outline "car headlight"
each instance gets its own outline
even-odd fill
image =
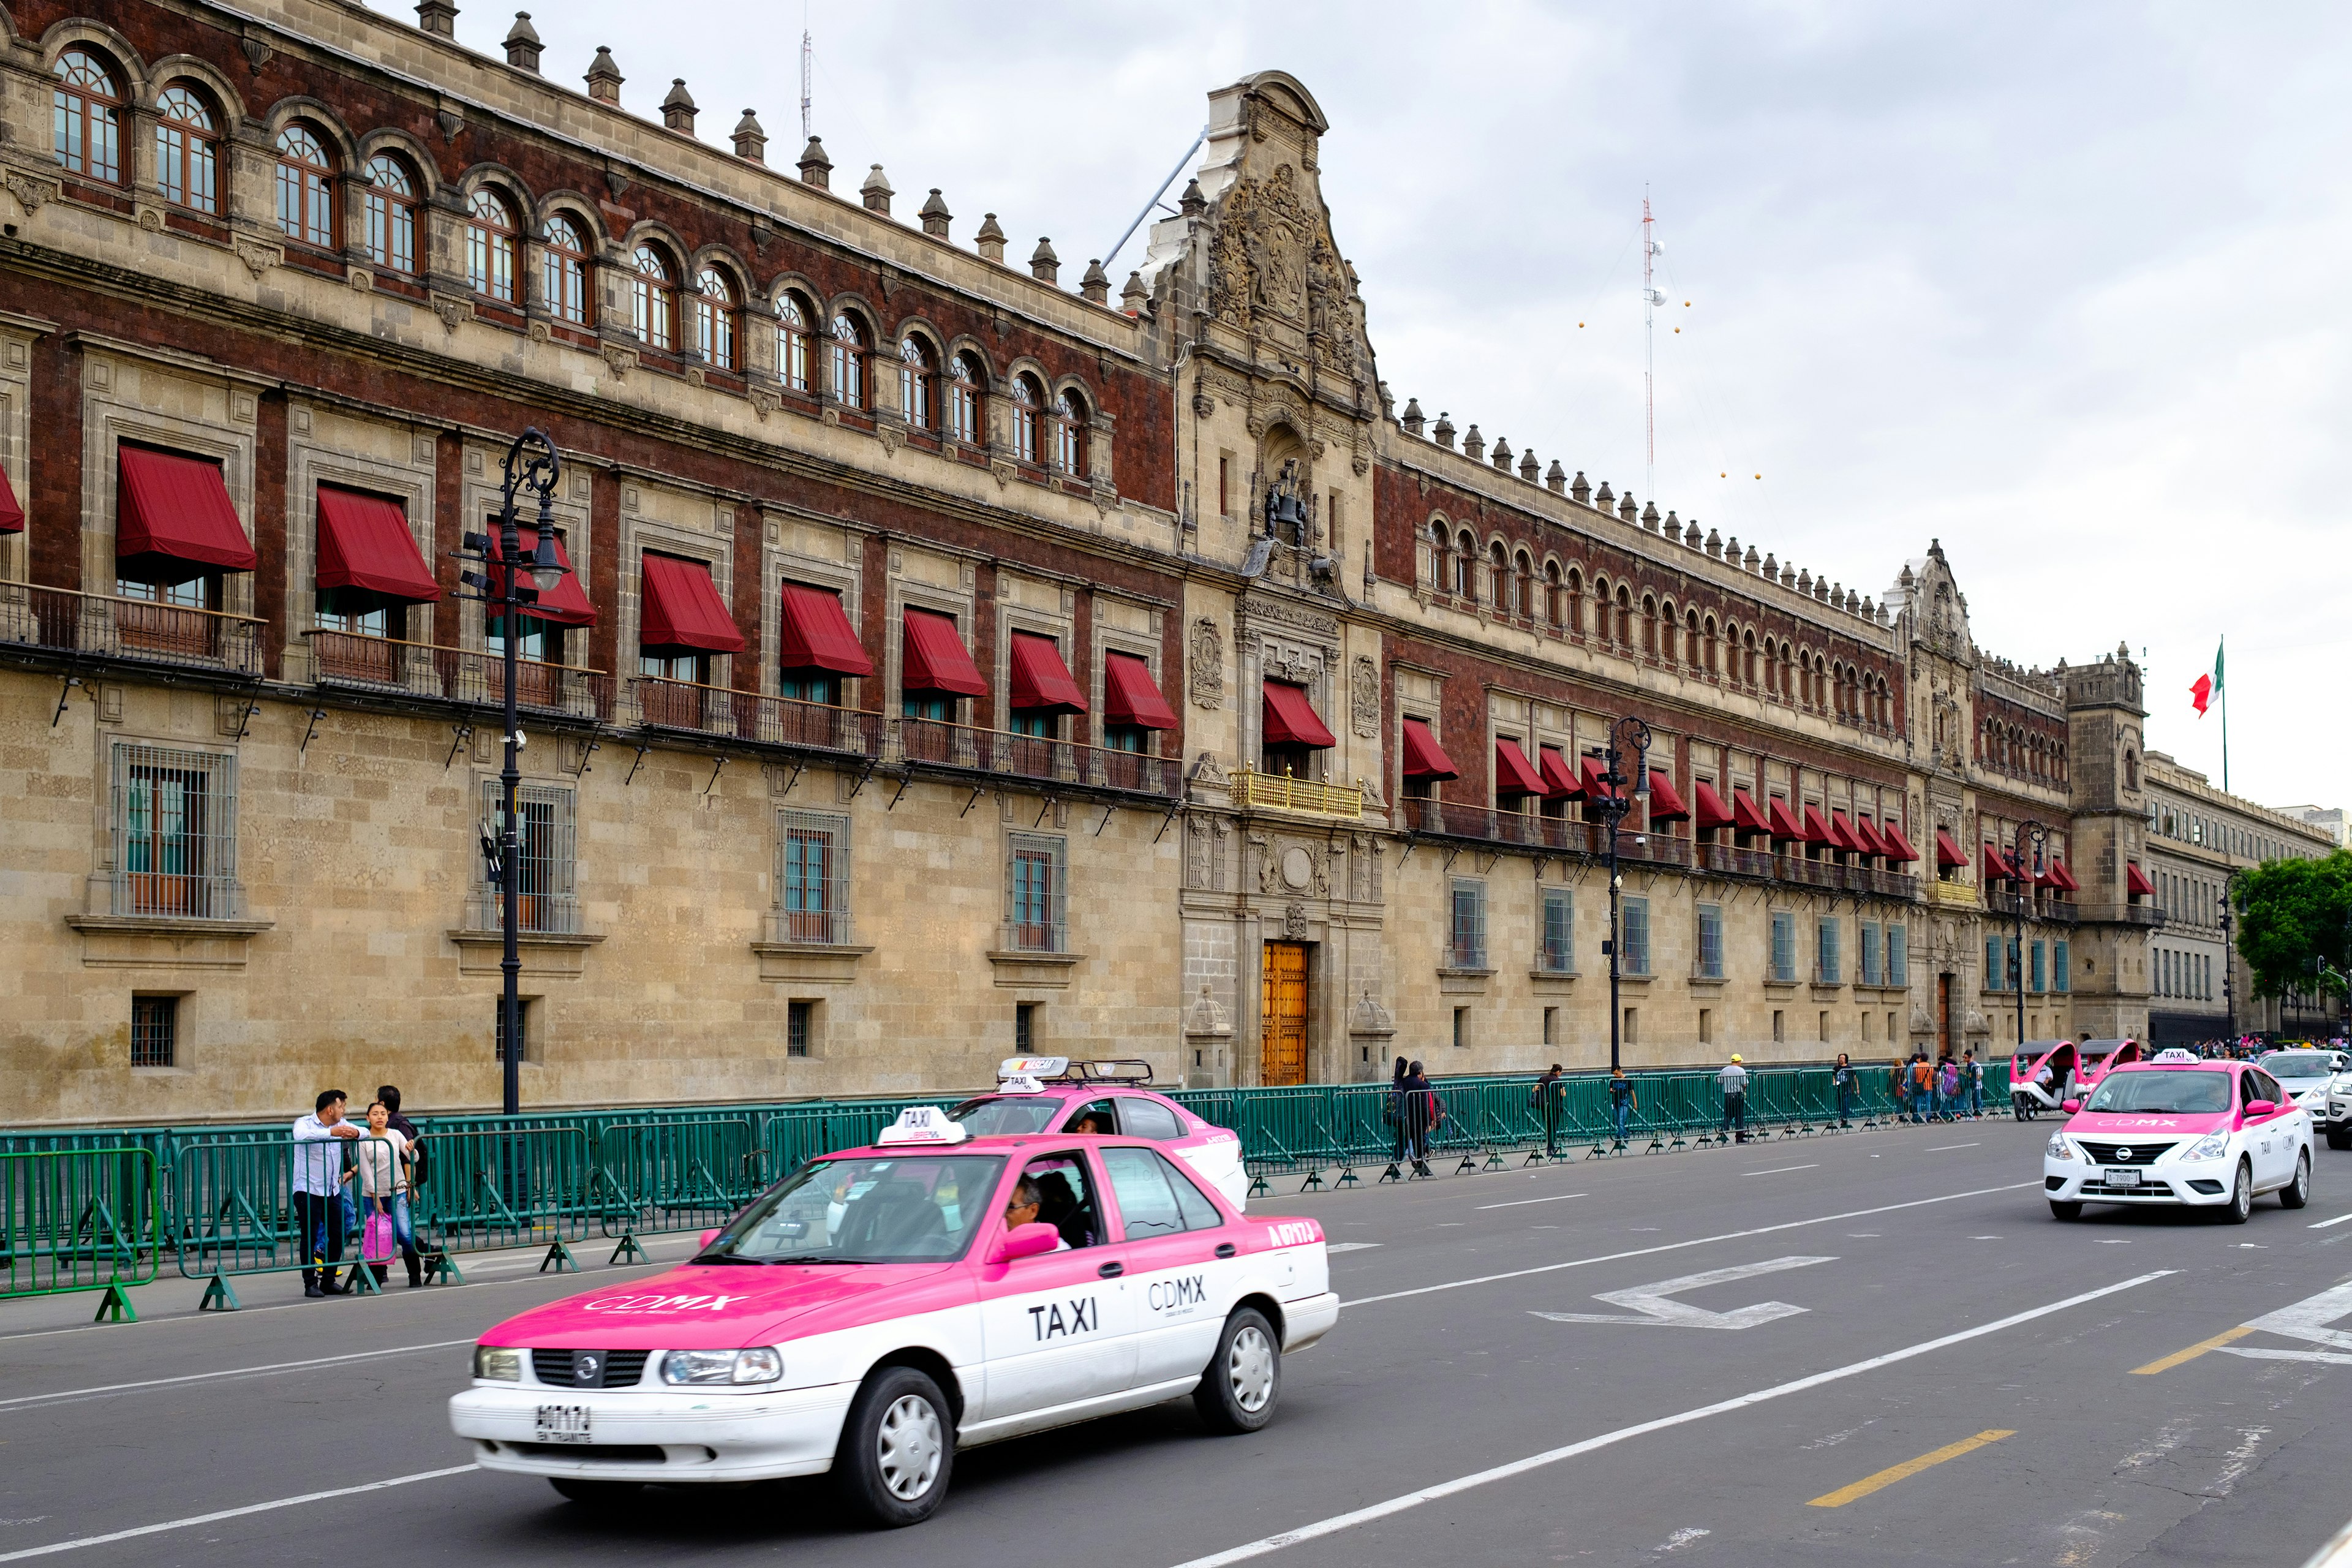
[[[474,1375],[479,1379],[519,1383],[521,1379],[523,1352],[518,1349],[477,1345],[474,1361]]]
[[[735,1351],[677,1351],[667,1353],[662,1363],[663,1382],[674,1385],[704,1384],[756,1384],[780,1381],[783,1372],[781,1355],[774,1348],[761,1347]]]
[[[2189,1146],[2180,1155],[2184,1161],[2209,1161],[2223,1158],[2228,1151],[2228,1136],[2218,1132],[2206,1135]]]
[[[2046,1153],[2049,1158],[2063,1161],[2073,1161],[2080,1158],[2074,1148],[2060,1133],[2053,1132],[2046,1148]]]

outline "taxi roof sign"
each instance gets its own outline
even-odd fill
[[[891,1125],[882,1130],[876,1140],[877,1145],[917,1143],[954,1144],[966,1141],[970,1135],[964,1127],[934,1107],[915,1106],[905,1109]]]
[[[1040,1084],[1057,1083],[1074,1084],[1106,1083],[1138,1086],[1150,1084],[1154,1077],[1150,1063],[1139,1058],[1073,1059],[1059,1056],[1005,1058],[996,1071],[1001,1085],[1015,1078],[1034,1079]]]
[[[2179,1047],[2162,1049],[2151,1060],[2158,1064],[2196,1063],[2201,1059],[2192,1050]]]
[[[1044,1080],[1062,1077],[1069,1068],[1068,1058],[1062,1057],[1018,1057],[1003,1059],[996,1072],[1000,1082],[1018,1078]]]

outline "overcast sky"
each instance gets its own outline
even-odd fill
[[[1937,536],[1959,577],[1980,647],[2028,665],[2146,648],[2150,744],[2220,778],[2219,719],[2196,720],[2186,691],[2228,635],[2232,785],[2264,803],[2352,804],[2343,436],[2352,426],[2345,368],[2352,305],[2352,9],[2338,5],[1758,4],[1748,5],[1326,4],[812,4],[815,126],[847,188],[882,162],[906,215],[940,185],[962,240],[993,210],[1022,256],[1050,234],[1070,279],[1110,246],[1202,124],[1207,89],[1267,67],[1298,76],[1331,120],[1321,171],[1338,243],[1360,273],[1380,372],[1397,395],[1645,498],[1638,222],[1645,185],[1666,247],[1656,341],[1657,503],[1874,596]],[[799,145],[799,5],[722,0],[540,0],[547,75],[576,86],[597,44],[614,48],[628,109],[653,116],[673,77],[686,77],[714,144],[753,106],[785,165]],[[511,12],[467,3],[459,38],[495,52]],[[1141,253],[1140,237],[1113,264],[1114,289]]]

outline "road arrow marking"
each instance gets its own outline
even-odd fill
[[[1588,1322],[1685,1327],[1720,1330],[1743,1330],[1804,1312],[1809,1309],[1772,1300],[1723,1312],[1712,1311],[1670,1299],[1680,1293],[1764,1275],[1837,1260],[1832,1257],[1793,1256],[1762,1262],[1712,1270],[1595,1296],[1594,1300],[1631,1310],[1625,1314],[1594,1314],[1538,1311],[1531,1314],[1558,1322]]]

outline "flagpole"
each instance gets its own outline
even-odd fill
[[[2230,793],[2228,747],[2226,673],[2225,665],[2226,636],[2224,635],[2218,645],[2217,664],[2222,667],[2224,674],[2221,683],[2221,702],[2222,767],[2224,794]]]

